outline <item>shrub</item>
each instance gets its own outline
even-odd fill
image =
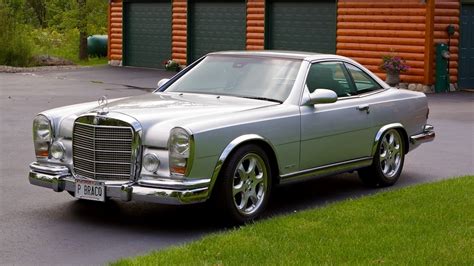
[[[25,36],[26,28],[25,26],[17,23],[12,11],[7,6],[0,6],[0,65],[21,66],[29,66],[33,63],[32,58],[32,44],[30,39]]]
[[[37,29],[32,29],[29,33],[29,38],[34,41],[34,54],[39,55],[47,55],[59,57],[71,60],[77,60],[78,50],[78,45],[79,33],[77,29],[67,29],[62,32],[60,32],[52,28],[47,28],[43,29],[39,28]]]

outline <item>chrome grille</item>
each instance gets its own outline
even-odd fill
[[[123,126],[94,125],[75,121],[73,135],[73,161],[75,174],[83,177],[101,180],[125,180],[130,179],[132,171],[132,153],[133,131],[131,127]]]

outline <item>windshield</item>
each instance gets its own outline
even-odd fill
[[[168,87],[166,91],[225,95],[283,102],[288,97],[298,72],[301,62],[301,60],[260,57],[250,57],[219,55],[209,55],[197,65]]]

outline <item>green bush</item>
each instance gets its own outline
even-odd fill
[[[79,45],[79,31],[77,27],[81,21],[87,24],[87,31],[90,35],[107,33],[107,13],[108,1],[100,0],[87,0],[86,11],[87,15],[81,18],[77,1],[65,0],[0,0],[0,65],[23,66],[31,66],[36,64],[34,57],[41,55],[46,55],[63,58],[78,63]],[[44,16],[40,18],[38,11],[44,11]]]
[[[9,8],[4,6],[0,6],[0,65],[21,66],[29,66],[33,64],[32,55],[32,49],[33,49],[31,40],[26,35],[26,26],[16,23],[15,18]]]
[[[46,28],[44,29],[39,28],[33,29],[28,33],[30,39],[34,41],[33,50],[34,55],[48,55],[68,59],[73,61],[77,61],[79,32],[76,28],[66,29],[61,32],[56,30],[52,28]]]

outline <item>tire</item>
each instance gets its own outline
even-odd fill
[[[378,143],[376,152],[374,156],[372,165],[368,167],[358,170],[359,176],[363,183],[371,187],[384,187],[391,186],[396,183],[400,176],[404,164],[405,148],[402,136],[398,130],[394,129],[390,129],[383,133],[382,137]]]
[[[248,144],[241,147],[236,150],[225,163],[216,183],[215,192],[216,193],[215,202],[218,206],[226,215],[225,217],[228,222],[240,224],[246,223],[252,221],[261,215],[266,207],[270,197],[272,185],[272,173],[268,157],[263,149],[256,145],[252,144]]]

